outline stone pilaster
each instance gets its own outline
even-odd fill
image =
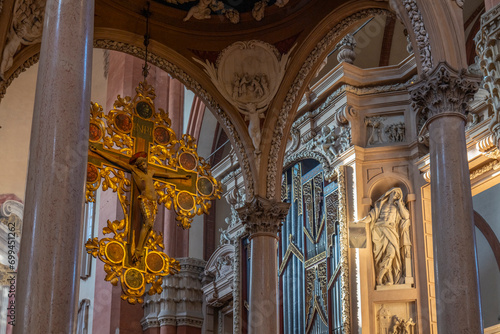
[[[253,334],[257,333],[262,334],[275,334],[278,332],[277,305],[277,296],[278,292],[277,281],[277,258],[276,254],[277,240],[277,234],[288,212],[290,204],[273,201],[256,196],[252,201],[237,209],[239,215],[241,220],[245,224],[250,235],[251,243],[251,258],[250,287],[248,333]]]
[[[488,102],[492,109],[494,114],[488,127],[494,136],[496,146],[500,148],[500,93],[498,88],[500,85],[500,64],[498,60],[500,56],[500,26],[500,4],[498,4],[481,16],[481,28],[475,38],[476,44],[476,51],[480,59],[479,64],[484,77],[484,88],[488,91],[489,95]]]
[[[416,110],[421,109],[429,116],[425,124],[429,130],[429,143],[431,174],[433,240],[434,250],[438,332],[443,333],[482,333],[476,256],[474,251],[475,245],[472,200],[466,147],[465,130],[467,103],[477,90],[479,78],[468,76],[462,71],[456,71],[444,63],[440,63],[430,74],[409,89]]]

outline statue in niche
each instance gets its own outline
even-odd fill
[[[374,117],[370,117],[365,119],[365,123],[367,126],[372,128],[368,141],[369,146],[370,145],[383,143],[382,134],[383,120],[385,120],[385,117],[375,116]]]
[[[391,334],[390,332],[390,328],[392,321],[392,316],[389,310],[383,305],[382,306],[378,313],[379,329],[379,334]]]
[[[249,103],[245,105],[246,110],[240,109],[240,112],[245,116],[245,120],[249,122],[248,130],[254,146],[255,150],[255,154],[260,154],[261,133],[260,126],[260,119],[265,117],[263,111],[257,109],[257,105],[253,103]]]
[[[406,263],[405,259],[411,257],[411,245],[409,232],[410,222],[409,212],[403,202],[403,194],[401,188],[392,188],[377,200],[374,206],[366,217],[357,222],[370,224],[373,250],[373,254],[376,277],[376,284],[380,286],[383,285],[404,284],[404,279],[402,272],[403,263]]]

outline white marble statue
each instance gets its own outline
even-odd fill
[[[373,255],[376,274],[376,285],[387,285],[400,284],[404,283],[404,277],[402,268],[405,258],[410,258],[411,245],[409,233],[410,221],[409,211],[406,208],[403,202],[403,194],[401,188],[392,188],[377,200],[374,206],[366,216],[358,222],[363,223],[368,223],[370,227],[373,251]]]

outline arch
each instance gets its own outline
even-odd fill
[[[375,177],[372,181],[368,182],[368,192],[369,196],[372,200],[377,200],[381,196],[388,190],[394,187],[399,187],[403,190],[403,195],[406,196],[411,193],[413,193],[413,190],[409,181],[406,179],[394,173],[389,172],[383,174],[379,177]]]
[[[499,269],[500,271],[500,242],[496,236],[494,232],[487,222],[478,212],[474,210],[474,221],[475,225],[483,235],[491,248],[497,263]]]
[[[446,61],[452,66],[461,68],[466,66],[466,60],[465,53],[460,51],[465,50],[465,43],[463,31],[461,24],[461,9],[456,2],[440,1],[420,4],[415,0],[403,0],[402,3],[392,0],[390,4],[404,24],[408,29],[413,48],[419,55],[417,59],[417,66],[419,73],[424,74],[431,71],[436,61]],[[388,10],[381,8],[372,8],[364,9],[346,17],[324,36],[309,55],[295,78],[293,83],[286,95],[285,101],[281,107],[272,137],[267,168],[266,192],[267,198],[274,198],[276,194],[276,175],[280,174],[279,162],[284,153],[282,142],[285,134],[290,127],[292,122],[291,111],[297,106],[297,100],[305,90],[304,85],[305,80],[313,68],[317,67],[319,60],[324,53],[345,31],[354,21],[378,14],[387,14]],[[430,27],[434,34],[429,36],[426,24]],[[431,50],[437,50],[435,57]],[[444,19],[446,24],[442,24]]]
[[[148,62],[170,74],[175,77],[187,87],[200,96],[227,132],[240,162],[244,181],[247,198],[251,198],[254,193],[254,181],[251,164],[247,154],[246,147],[240,136],[241,131],[237,130],[229,116],[216,101],[214,97],[198,82],[182,69],[168,60],[152,52],[148,52]],[[14,66],[7,80],[1,82],[0,87],[0,102],[5,94],[8,87],[20,74],[39,61],[40,49],[40,43],[26,48],[26,52],[20,55],[16,61],[17,67]],[[145,52],[142,48],[133,44],[107,39],[94,39],[94,48],[99,48],[123,52],[139,58],[144,58]]]
[[[254,181],[251,164],[247,154],[246,147],[233,123],[226,112],[225,112],[210,93],[202,87],[203,86],[181,68],[155,53],[148,52],[148,62],[153,65],[161,69],[175,77],[187,87],[198,95],[205,103],[224,128],[234,148],[241,166],[247,198],[252,198],[254,193]],[[94,42],[94,47],[123,52],[141,58],[145,57],[145,51],[141,48],[134,45],[123,42],[119,42],[107,39],[96,39]]]
[[[283,171],[291,167],[302,160],[308,159],[312,159],[317,161],[320,163],[325,174],[324,178],[327,180],[333,179],[336,175],[336,170],[332,169],[328,160],[326,156],[318,152],[313,151],[309,150],[303,150],[303,151],[295,153],[286,157],[283,166]]]
[[[272,134],[271,147],[269,153],[269,158],[267,167],[266,194],[267,198],[274,198],[276,195],[276,183],[277,177],[281,172],[281,168],[278,167],[284,153],[286,145],[282,143],[285,135],[293,122],[293,111],[297,106],[300,99],[305,90],[305,80],[320,64],[326,52],[338,42],[346,32],[348,28],[358,21],[376,15],[395,15],[385,8],[368,8],[356,12],[344,18],[331,29],[324,36],[309,54],[307,58],[303,63],[287,93],[284,102],[279,111],[279,114]],[[311,34],[315,34],[314,30]]]

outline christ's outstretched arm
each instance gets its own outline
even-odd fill
[[[118,166],[127,171],[131,171],[131,165],[123,161],[122,161],[115,157],[111,155],[104,152],[99,151],[96,146],[92,145],[89,146],[89,150],[100,156],[110,162]]]

